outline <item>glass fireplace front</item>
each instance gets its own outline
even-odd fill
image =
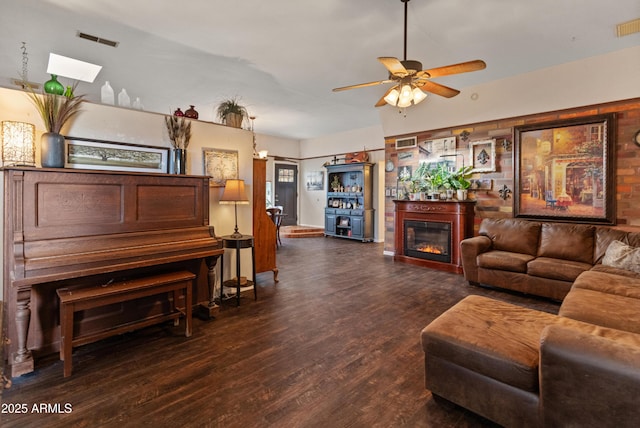
[[[442,222],[426,221],[405,220],[404,225],[404,255],[406,256],[447,263],[451,263],[451,224]]]

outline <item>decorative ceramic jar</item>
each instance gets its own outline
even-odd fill
[[[182,117],[184,116],[184,112],[182,112],[180,108],[178,108],[174,111],[173,115],[177,117]]]
[[[44,83],[44,90],[46,93],[58,95],[63,95],[65,90],[64,86],[57,80],[57,75],[52,74],[50,80]]]
[[[184,112],[184,116],[191,119],[198,119],[199,115],[197,111],[195,110],[193,105],[190,105],[190,108],[188,109]]]

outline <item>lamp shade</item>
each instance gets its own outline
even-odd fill
[[[403,81],[390,90],[388,94],[384,98],[385,102],[390,105],[405,108],[412,105],[416,105],[425,99],[428,96],[418,87],[411,83],[407,83]]]
[[[2,121],[2,159],[3,165],[14,165],[35,166],[35,126],[29,123],[10,121]]]
[[[248,204],[249,201],[246,195],[245,186],[244,180],[238,179],[228,179],[226,181],[223,194],[219,202],[223,204],[233,204],[231,203],[240,204]]]

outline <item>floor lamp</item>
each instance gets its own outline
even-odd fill
[[[228,179],[226,181],[223,194],[219,202],[222,204],[234,204],[235,214],[235,226],[234,233],[230,236],[233,238],[241,238],[243,235],[238,231],[237,210],[237,204],[249,204],[249,201],[246,196],[244,180],[238,179]]]

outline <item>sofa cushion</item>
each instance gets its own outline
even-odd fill
[[[568,260],[586,263],[593,264],[594,244],[594,227],[587,225],[552,223],[543,223],[541,227],[540,243],[537,255],[540,257],[545,257]]]
[[[611,242],[605,253],[601,263],[604,265],[614,267],[640,273],[640,248],[635,248],[616,240]]]
[[[595,235],[594,264],[600,263],[605,254],[605,253],[611,242],[618,240],[623,242],[628,243],[627,238],[628,232],[621,230],[615,229],[608,227],[601,226],[597,227],[596,226]]]
[[[631,278],[640,278],[640,273],[635,272],[623,269],[613,267],[600,264],[598,264],[592,267],[591,271],[595,271],[614,275],[623,276]]]
[[[634,298],[587,289],[573,287],[563,302],[559,312],[561,316],[605,327],[636,333],[640,333],[640,299]]]
[[[481,224],[479,230],[479,235],[483,235],[489,237],[492,241],[492,248],[496,250],[525,254],[536,256],[541,224],[538,222],[533,222],[516,219],[484,219]]]
[[[527,264],[535,258],[531,255],[502,251],[491,251],[477,255],[477,265],[482,268],[508,271],[522,273],[527,273]]]
[[[573,284],[572,288],[579,288],[586,289],[633,298],[640,299],[640,274],[635,278],[616,274],[598,269],[602,265],[597,265],[597,267],[582,274],[577,278]],[[612,270],[627,272],[613,268],[609,268]]]
[[[592,265],[587,263],[544,257],[539,257],[527,263],[527,273],[534,276],[561,280],[573,282],[580,274],[590,269]]]
[[[640,232],[629,232],[626,237],[626,241],[623,241],[634,247],[640,247]]]
[[[540,334],[548,324],[577,325],[576,321],[559,317],[555,315],[480,296],[467,296],[428,325],[422,332],[422,345],[427,358],[432,355],[520,389],[533,392],[538,392],[538,371]]]

